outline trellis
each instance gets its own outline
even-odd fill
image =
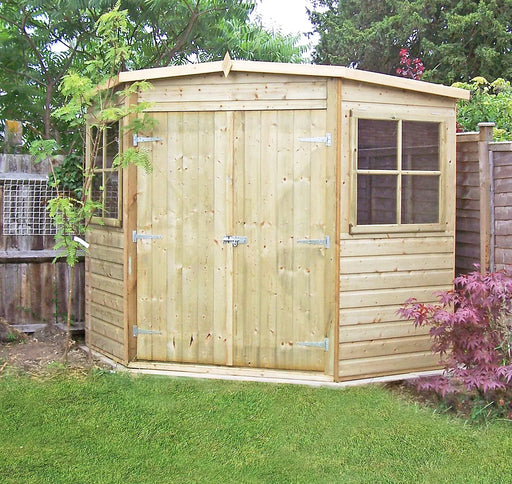
[[[48,184],[46,176],[34,178],[13,178],[4,180],[2,213],[3,217],[3,235],[55,235],[56,229],[47,209],[48,201],[56,197],[56,190]]]

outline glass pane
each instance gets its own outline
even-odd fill
[[[439,176],[424,176],[404,175],[402,178],[402,224],[427,223],[439,223]]]
[[[363,170],[376,170],[397,169],[397,139],[398,121],[382,120],[358,119],[358,169]]]
[[[397,182],[397,176],[391,175],[358,175],[357,192],[357,225],[363,225],[386,224],[397,224],[396,204]]]
[[[102,203],[103,197],[103,186],[102,173],[95,173],[92,180],[91,195],[91,200]],[[94,214],[95,216],[102,217],[102,209],[97,209]]]
[[[106,155],[105,168],[111,168],[113,163],[114,158],[118,155],[119,151],[119,123],[116,122],[107,127],[105,139],[106,139]]]
[[[407,170],[416,170],[435,171],[439,170],[439,123],[404,121],[402,124],[402,169]]]
[[[105,172],[105,185],[104,189],[105,199],[105,207],[104,205],[105,214],[104,216],[108,218],[118,218],[119,213],[118,210],[119,176],[119,171],[113,171],[111,172]]]
[[[93,159],[93,163],[95,168],[101,169],[103,166],[103,144],[102,137],[98,138],[98,129],[94,126],[90,131],[90,139],[91,155]]]

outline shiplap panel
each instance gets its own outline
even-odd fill
[[[95,224],[87,235],[87,239],[91,244],[101,246],[113,247],[118,248],[122,248],[124,244],[123,241],[123,233],[122,229],[118,229],[104,226],[96,226]]]
[[[451,284],[446,285],[423,287],[415,287],[392,289],[383,289],[368,291],[342,291],[340,297],[340,307],[345,309],[352,308],[377,307],[381,306],[396,305],[402,304],[408,299],[413,297],[420,301],[430,300],[435,291],[451,290]]]
[[[348,326],[340,326],[340,343],[368,341],[383,339],[399,338],[429,334],[429,327],[415,327],[411,321],[403,320],[401,321],[381,322],[364,324],[360,324]]]
[[[340,278],[340,286],[342,290],[359,291],[363,290],[368,291],[389,288],[408,288],[420,286],[439,286],[449,284],[453,278],[453,269],[445,269],[426,271],[393,272],[389,273],[373,273],[342,275]]]
[[[417,254],[411,255],[404,255],[399,257],[390,255],[380,256],[378,255],[342,258],[341,263],[341,274],[359,274],[366,273],[383,272],[425,270],[433,270],[444,269],[452,266],[453,254],[447,253],[435,253],[431,254],[423,254],[420,258]]]
[[[123,359],[124,343],[124,305],[123,301],[124,289],[124,277],[123,273],[124,255],[124,241],[122,229],[103,226],[92,226],[92,230],[88,233],[87,238],[91,245],[87,258],[87,275],[86,294],[87,316],[86,327],[90,328],[88,332],[88,339],[93,347],[118,359]]]
[[[453,237],[440,236],[436,237],[431,237],[427,236],[417,239],[405,238],[403,235],[398,238],[371,238],[363,239],[357,238],[345,239],[340,241],[340,249],[341,257],[362,257],[378,253],[380,255],[395,255],[435,253],[451,252],[453,249]]]
[[[346,343],[341,342],[340,347],[340,359],[345,360],[361,358],[370,358],[380,356],[405,354],[430,351],[431,345],[431,340],[429,335],[419,335],[413,336],[386,339],[368,340]]]
[[[298,82],[260,82],[237,84],[231,84],[228,90],[227,85],[228,81],[224,84],[203,84],[199,85],[191,84],[161,84],[141,93],[141,100],[151,102],[180,102],[195,103],[203,101],[219,101],[223,102],[230,101],[248,101],[259,100],[263,101],[278,100],[326,99],[326,81]]]
[[[93,349],[96,349],[118,361],[122,360],[124,353],[124,345],[116,341],[109,337],[107,337],[102,334],[95,331],[97,325],[101,326],[101,322],[98,321],[93,317],[91,323],[93,329],[89,331],[89,342]]]
[[[358,378],[375,377],[383,375],[388,375],[412,372],[417,371],[425,371],[439,368],[439,358],[428,351],[423,351],[416,353],[402,354],[368,358],[345,360],[340,360],[339,369],[339,374],[340,380],[348,380]]]
[[[344,102],[352,102],[357,103],[362,102],[380,104],[385,104],[400,105],[404,103],[404,96],[407,96],[407,103],[432,108],[438,107],[442,109],[446,108],[453,109],[453,100],[422,93],[411,93],[401,89],[397,89],[383,86],[373,86],[360,82],[345,80],[342,83],[342,90],[341,94]]]

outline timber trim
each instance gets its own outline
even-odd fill
[[[383,74],[370,72],[339,66],[281,63],[233,60],[229,72],[252,72],[262,74],[281,74],[339,78],[419,92],[459,99],[469,100],[471,94],[468,90],[440,85]],[[174,77],[179,77],[215,73],[224,73],[225,67],[224,61],[147,69],[119,73],[119,83]]]

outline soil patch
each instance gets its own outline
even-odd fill
[[[64,360],[66,333],[54,325],[49,324],[31,335],[19,334],[12,332],[13,327],[5,329],[5,319],[0,324],[0,335],[5,333],[10,335],[0,341],[0,374],[10,372],[38,375],[63,369],[71,369],[86,372],[93,368],[110,368],[109,364],[96,358],[89,358],[88,354],[79,347],[84,342],[79,340],[71,340],[66,363]]]

